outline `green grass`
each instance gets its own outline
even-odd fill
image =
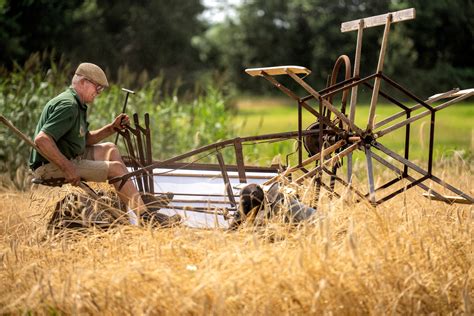
[[[235,122],[240,128],[240,135],[246,136],[297,130],[297,104],[289,99],[281,98],[255,98],[240,99],[237,104],[239,109],[238,114],[235,118]],[[435,123],[435,133],[434,156],[435,161],[456,155],[468,160],[472,160],[474,149],[474,102],[454,104],[443,110],[436,112]],[[428,156],[430,119],[428,116],[411,125],[410,159],[426,160]],[[379,138],[379,141],[387,147],[403,154],[405,139],[405,127]],[[264,161],[279,153],[283,154],[292,150],[294,142],[286,142],[286,144],[281,144],[276,149],[275,145],[269,146],[260,153]],[[380,104],[377,108],[375,121],[379,121],[401,110],[398,106],[391,104]],[[366,126],[369,108],[368,104],[358,105],[356,112],[356,124],[364,130]],[[315,121],[313,115],[303,109],[303,127],[305,128]],[[413,116],[425,110],[414,111]],[[389,123],[386,127],[395,123]]]

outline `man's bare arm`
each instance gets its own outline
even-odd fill
[[[66,181],[74,185],[79,185],[80,181],[80,177],[73,163],[62,154],[58,148],[53,138],[47,134],[42,131],[35,137],[34,142],[39,150],[41,155],[45,157],[48,161],[56,165],[65,173],[65,177]]]
[[[109,136],[115,133],[117,128],[121,130],[125,128],[125,126],[129,124],[129,116],[123,113],[116,117],[112,123],[108,124],[101,128],[90,132],[86,136],[86,144],[89,146],[98,143]]]

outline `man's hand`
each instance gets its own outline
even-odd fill
[[[86,145],[90,146],[98,143],[107,137],[111,136],[117,132],[117,130],[122,130],[126,128],[130,123],[128,115],[123,113],[117,116],[112,122],[106,125],[99,129],[93,131],[89,131],[86,137]]]
[[[81,185],[80,184],[81,179],[79,174],[78,173],[76,168],[72,162],[68,161],[69,162],[65,167],[63,170],[65,174],[65,178],[66,182],[71,184],[72,185],[77,186]]]
[[[41,155],[45,157],[49,161],[54,164],[64,172],[66,182],[70,183],[73,185],[78,186],[81,179],[73,163],[69,160],[61,153],[56,144],[53,138],[41,130],[35,138],[34,142]]]
[[[124,113],[120,113],[113,121],[112,124],[112,128],[122,130],[126,128],[126,126],[130,125],[130,121],[128,115]]]

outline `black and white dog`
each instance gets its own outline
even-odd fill
[[[290,196],[285,197],[281,191],[278,183],[274,183],[265,193],[261,186],[256,184],[250,184],[242,188],[240,194],[239,209],[235,214],[229,226],[231,230],[238,228],[244,222],[251,222],[257,225],[263,224],[265,221],[274,216],[282,216],[285,222],[294,223],[298,223],[308,219],[316,213],[315,209],[307,206],[300,202],[296,197]]]

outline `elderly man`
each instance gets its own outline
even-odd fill
[[[127,114],[120,114],[109,124],[97,130],[89,131],[87,119],[87,109],[97,96],[109,85],[104,71],[97,65],[90,63],[81,63],[77,68],[70,87],[47,103],[42,113],[36,128],[34,141],[41,153],[33,150],[31,154],[29,164],[36,177],[45,179],[52,178],[65,178],[65,181],[78,186],[81,180],[97,182],[104,182],[113,177],[121,176],[128,172],[117,148],[113,143],[98,143],[107,137],[115,133],[117,129],[122,129],[130,122]],[[147,213],[147,209],[133,183],[129,180],[119,191],[118,183],[115,187],[120,198],[124,203],[139,214]],[[161,225],[174,224],[180,220],[179,216],[168,217],[162,213],[155,217]]]

